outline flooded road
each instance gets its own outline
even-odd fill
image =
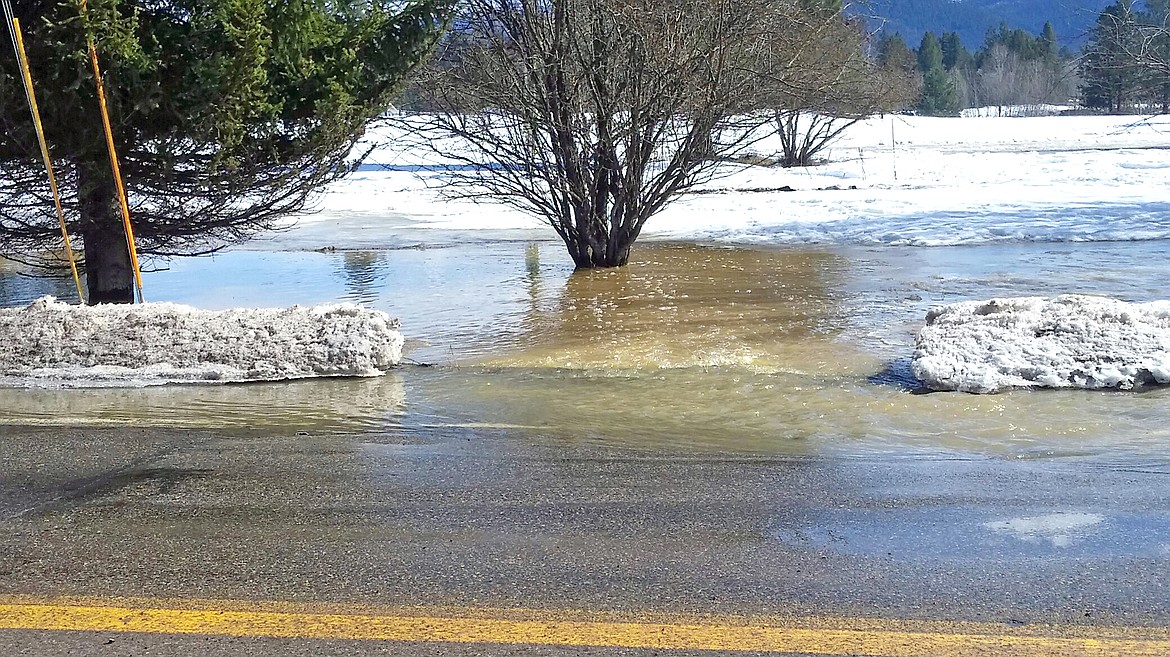
[[[256,655],[443,653],[450,634],[406,634],[374,645],[367,635],[331,633],[328,647],[304,639],[265,643],[271,615],[248,627],[222,628],[220,649],[180,633],[227,610],[325,610],[336,630],[342,613],[369,625],[370,614],[505,619],[507,613],[538,614],[560,625],[577,613],[616,620],[625,628],[662,617],[691,628],[696,621],[825,630],[812,644],[754,643],[755,649],[800,654],[959,655],[981,636],[990,655],[1164,655],[1170,645],[1170,392],[1019,391],[987,396],[916,393],[905,363],[930,305],[998,295],[1097,293],[1138,301],[1170,296],[1160,271],[1165,243],[904,248],[718,248],[695,245],[645,244],[629,268],[576,274],[556,243],[506,243],[390,252],[230,252],[213,259],[178,262],[147,277],[147,296],[210,308],[358,301],[401,317],[410,363],[380,378],[132,389],[0,389],[0,653],[80,654],[146,613],[125,607],[142,604],[186,625],[155,625],[115,637],[111,653]],[[52,292],[54,283],[0,276],[8,304]],[[467,654],[542,654],[540,649],[477,635]],[[868,633],[846,647],[826,640],[848,626]],[[705,644],[706,654],[739,654],[740,643]],[[90,623],[62,624],[80,605]]]
[[[258,385],[72,390],[0,390],[0,417],[10,424],[204,427],[280,433],[397,431],[451,438],[502,433],[533,444],[575,444],[757,454],[940,454],[966,452],[1027,458],[1052,456],[1160,452],[1170,441],[1169,390],[1140,393],[1016,392],[986,397],[952,394],[915,395],[907,364],[916,331],[929,306],[961,300],[1037,294],[1092,293],[1139,301],[1170,296],[1167,282],[1158,272],[1170,249],[1166,243],[1029,244],[926,248],[735,248],[674,244],[641,244],[629,268],[576,274],[557,242],[503,242],[429,249],[341,252],[229,252],[212,258],[179,261],[146,277],[147,298],[214,308],[356,301],[400,317],[410,364],[386,377],[364,380],[320,380]],[[68,299],[68,284],[0,275],[4,304],[15,305],[49,292]]]

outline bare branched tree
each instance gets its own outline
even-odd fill
[[[1066,104],[1073,96],[1076,85],[1075,68],[1071,63],[1062,60],[1026,59],[1003,44],[995,44],[984,54],[982,65],[976,74],[972,85],[976,104],[982,106],[997,107],[1000,116],[1023,116],[1039,113],[1039,106]]]
[[[768,106],[775,108],[775,120],[782,147],[780,162],[781,166],[808,166],[815,163],[819,154],[849,127],[872,115],[900,109],[912,103],[916,94],[915,81],[912,75],[900,70],[879,68],[869,55],[868,36],[862,24],[845,18],[838,12],[815,12],[790,12],[777,16],[767,64],[763,69],[765,90],[769,91]]]
[[[794,15],[796,2],[772,0],[468,0],[455,24],[458,45],[439,55],[427,78],[416,86],[417,102],[433,111],[402,118],[416,134],[441,152],[454,193],[467,196],[480,194],[501,200],[545,220],[563,240],[579,268],[623,266],[646,222],[680,193],[715,174],[720,164],[770,133],[771,112],[759,111],[763,99],[760,68],[780,15]]]
[[[1112,112],[1134,111],[1148,107],[1152,97],[1162,96],[1165,78],[1170,72],[1170,55],[1167,48],[1168,39],[1164,22],[1149,15],[1141,15],[1132,0],[1120,0],[1108,7],[1099,15],[1079,65],[1080,73],[1084,80],[1082,91],[1083,102],[1090,107],[1100,107]]]
[[[1159,16],[1156,12],[1138,13],[1132,3],[1119,3],[1113,11],[1105,10],[1098,19],[1098,32],[1105,43],[1099,45],[1103,48],[1111,48],[1122,57],[1122,65],[1133,66],[1163,75],[1170,75],[1170,48],[1167,42],[1170,38],[1170,25],[1166,16]]]

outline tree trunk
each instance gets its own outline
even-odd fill
[[[619,237],[615,242],[615,248],[608,248],[607,246],[591,247],[587,236],[577,236],[576,245],[565,242],[577,269],[591,269],[617,267],[626,266],[634,239]],[[602,240],[602,245],[606,244],[607,240]]]
[[[86,279],[89,305],[134,302],[134,275],[117,199],[117,194],[109,175],[94,175],[83,168],[80,174],[81,182],[81,201],[80,205]]]
[[[88,301],[90,305],[113,303],[129,304],[134,302],[134,275],[123,231],[97,230],[86,230],[83,235]]]

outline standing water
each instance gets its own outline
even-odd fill
[[[1021,457],[1153,450],[1170,439],[1170,392],[1020,391],[997,395],[917,394],[906,365],[917,329],[931,305],[996,296],[1100,294],[1136,301],[1170,297],[1162,269],[1170,243],[1153,241],[1085,244],[1005,244],[927,248],[897,247],[739,248],[657,243],[638,245],[630,266],[616,271],[574,272],[559,243],[539,242],[456,243],[446,248],[340,252],[228,252],[211,258],[182,260],[145,278],[148,297],[211,309],[356,301],[401,318],[409,364],[383,378],[240,385],[105,389],[0,389],[0,416],[6,424],[163,425],[287,433],[391,431],[423,440],[504,432],[531,441],[649,447],[680,446],[699,451],[777,454],[884,452],[949,453],[970,451]],[[68,285],[0,270],[0,304],[17,306],[45,293],[68,297]]]

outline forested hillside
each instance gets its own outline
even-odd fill
[[[870,17],[874,25],[889,33],[901,33],[909,43],[916,43],[924,32],[932,31],[936,33],[957,32],[965,44],[981,44],[988,30],[1005,22],[1013,28],[1022,28],[1038,35],[1046,21],[1052,22],[1062,46],[1076,50],[1087,41],[1087,35],[1099,14],[1113,0],[864,0],[851,4],[851,11]]]

